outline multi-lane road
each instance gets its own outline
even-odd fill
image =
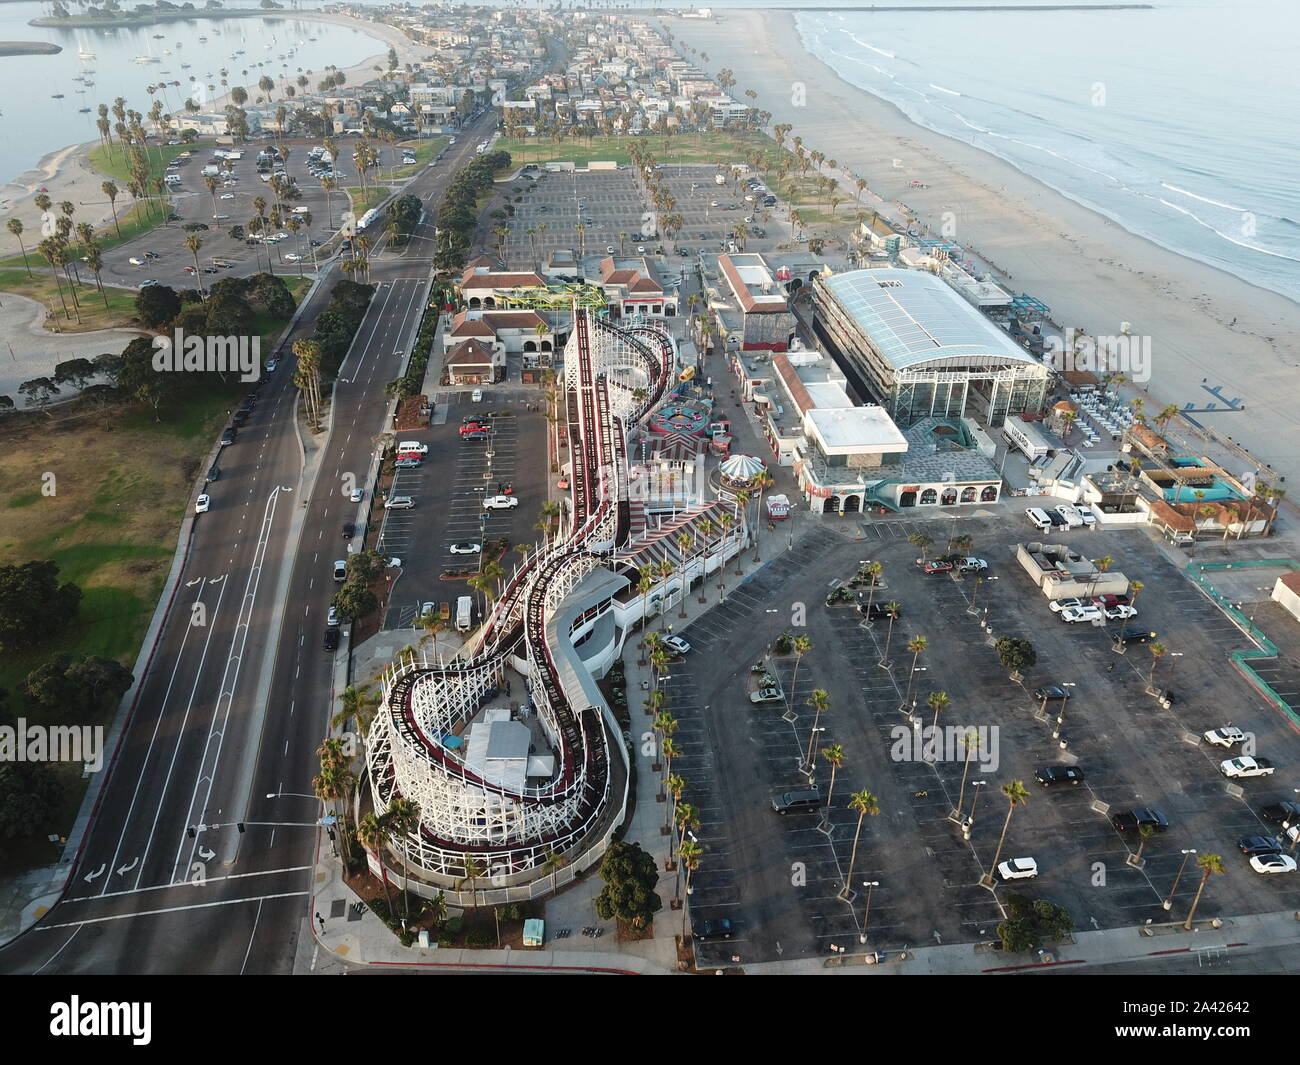
[[[369,278],[378,288],[338,378],[329,434],[313,476],[306,477],[295,427],[291,356],[263,386],[249,422],[222,455],[220,480],[210,486],[211,510],[197,518],[171,606],[63,897],[37,925],[0,952],[0,971],[57,973],[288,972],[312,914],[308,912],[321,806],[310,794],[318,747],[332,708],[335,656],[322,650],[326,610],[336,587],[329,567],[342,552],[339,526],[356,517],[345,474],[367,489],[377,434],[385,428],[385,384],[397,376],[427,301],[435,209],[451,177],[491,128],[490,115],[465,130],[439,167],[424,169],[407,187],[430,207],[406,254],[373,258]],[[339,274],[332,269],[313,293],[290,340],[309,333]]]

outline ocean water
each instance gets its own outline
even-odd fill
[[[804,45],[849,82],[895,104],[916,123],[994,153],[1026,173],[1145,238],[1300,301],[1300,144],[1295,113],[1300,100],[1300,9],[1290,0],[1165,0],[1150,11],[939,12],[801,12],[795,16]]]
[[[147,114],[155,98],[161,100],[167,113],[180,113],[185,98],[195,93],[197,84],[215,85],[212,97],[224,92],[222,69],[229,87],[244,85],[256,99],[256,83],[262,75],[276,78],[275,102],[281,102],[286,75],[295,84],[299,74],[306,74],[313,90],[327,64],[344,68],[388,51],[386,42],[351,27],[295,18],[290,13],[265,19],[181,20],[148,27],[73,29],[28,26],[28,21],[47,13],[42,3],[0,3],[0,40],[49,41],[65,49],[57,55],[0,57],[0,186],[33,167],[49,152],[97,138],[95,107],[123,96],[129,107]],[[146,87],[166,81],[167,89],[150,96]],[[157,56],[159,63],[136,64],[135,57]],[[94,83],[90,88],[76,78],[88,70]],[[79,60],[80,49],[95,53],[95,59]]]

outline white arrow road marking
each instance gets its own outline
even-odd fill
[[[116,871],[120,877],[135,868],[139,861],[139,856],[136,856],[129,865],[120,866]]]
[[[106,864],[101,864],[101,867],[94,873],[86,875],[83,879],[87,882],[92,882],[101,875],[103,874],[106,868]]]
[[[201,584],[204,580],[201,576],[187,582],[186,583],[185,587],[192,587],[197,584]]]
[[[205,848],[199,849],[199,857],[204,861],[210,861],[215,855],[215,851]]]
[[[223,576],[217,578],[209,579],[208,583],[211,585],[214,584],[218,584],[222,583],[225,579],[225,575],[221,575]]]

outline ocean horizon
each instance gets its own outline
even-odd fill
[[[936,13],[798,12],[793,16],[805,49],[828,64],[841,79],[892,104],[918,125],[992,153],[1032,178],[1148,240],[1294,300],[1300,299],[1300,206],[1294,195],[1300,156],[1290,113],[1300,82],[1288,43],[1300,36],[1300,14],[1283,0],[1244,0],[1232,6],[1232,38],[1252,41],[1250,52],[1224,46],[1225,11],[1191,0],[1173,0],[1144,11],[1080,11]]]

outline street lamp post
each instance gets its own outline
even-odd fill
[[[1168,896],[1162,903],[1163,910],[1169,911],[1172,907],[1172,901],[1184,870],[1190,857],[1198,852],[1194,849],[1183,849],[1181,852],[1183,859]]]
[[[875,881],[867,881],[862,884],[868,889],[864,912],[862,931],[859,937],[860,944],[865,945],[867,940],[867,931],[870,908],[873,887],[879,886],[879,882]]]
[[[1056,725],[1052,735],[1052,739],[1059,739],[1065,711],[1068,701],[1068,697],[1061,700],[1060,708],[1056,720]],[[1073,682],[1065,682],[1060,685],[1063,688],[1073,688],[1078,685]]]
[[[764,658],[768,660],[771,656],[772,650],[773,635],[775,623],[775,615],[781,612],[776,608],[769,608],[764,611],[769,616],[768,631],[768,636]]]
[[[978,801],[979,789],[986,786],[987,782],[983,780],[971,781],[972,794],[973,796],[971,810],[963,826],[963,835],[964,839],[969,840],[973,826],[976,806]]]

